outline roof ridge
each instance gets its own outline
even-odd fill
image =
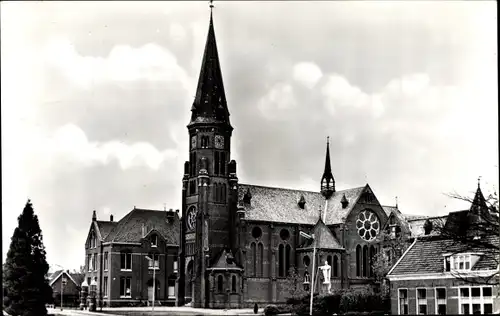
[[[315,193],[319,194],[322,192],[317,191],[313,191],[301,189],[297,189],[281,187],[277,187],[262,185],[249,184],[245,183],[240,183],[240,186],[249,186],[262,188],[275,189],[281,190],[296,191],[307,192],[311,193]],[[355,187],[347,189],[339,190],[334,193],[335,194],[342,192],[358,189],[364,188],[366,186],[358,186],[360,187]]]
[[[388,275],[390,275],[392,272],[402,260],[406,255],[413,247],[416,243],[418,239],[419,240],[416,236],[414,242],[410,245],[398,260],[393,266],[387,274]]]

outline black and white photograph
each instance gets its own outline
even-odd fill
[[[1,69],[2,251],[3,315],[19,316],[106,315],[110,316],[181,315],[425,315],[500,314],[500,255],[497,1],[218,1],[1,1]]]

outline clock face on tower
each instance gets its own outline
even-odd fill
[[[223,149],[224,147],[224,137],[220,135],[216,135],[215,138],[215,147],[218,149]]]
[[[191,147],[192,149],[196,148],[197,143],[197,139],[196,136],[192,136],[191,141]]]
[[[191,207],[188,212],[187,217],[187,227],[189,231],[191,231],[195,229],[196,225],[196,209],[193,207]]]

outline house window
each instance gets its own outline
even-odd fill
[[[175,280],[169,280],[168,283],[168,299],[175,298]]]
[[[89,272],[93,271],[92,264],[93,264],[92,259],[92,254],[88,254],[87,257],[87,264],[88,270],[87,268],[88,272]]]
[[[284,275],[285,268],[284,267],[284,245],[282,244],[280,244],[278,248],[279,248],[278,255],[278,269],[279,267],[278,271],[279,277],[283,277]]]
[[[176,273],[178,272],[178,264],[177,260],[174,260],[173,263],[173,272]]]
[[[446,256],[444,259],[444,267],[445,271],[450,271],[451,269],[451,265],[450,261],[451,257],[450,256]]]
[[[237,292],[236,288],[237,290],[236,283],[236,277],[234,274],[232,277],[232,284],[231,289],[232,293],[236,293]]]
[[[363,277],[367,277],[368,269],[368,247],[365,245],[363,248]]]
[[[94,254],[93,257],[93,268],[96,272],[98,270],[97,267],[97,254]]]
[[[158,245],[158,236],[156,235],[152,235],[151,238],[151,247],[157,247]]]
[[[108,295],[108,277],[104,277],[103,281],[104,293],[104,297],[107,297]]]
[[[90,254],[89,257],[89,267],[88,271],[93,271],[95,267],[94,264],[94,254]]]
[[[127,270],[131,271],[132,258],[132,254],[128,252],[125,252],[121,253],[121,270]]]
[[[362,254],[361,247],[359,244],[356,248],[356,276],[361,276],[361,268]]]
[[[493,307],[492,286],[476,286],[474,287],[463,287],[459,289],[460,314],[470,314],[471,312],[474,314],[491,314],[493,311]]]
[[[104,270],[107,271],[108,269],[108,252],[105,252],[104,255]]]
[[[223,292],[223,276],[221,275],[219,275],[217,279],[217,286],[218,292]]]
[[[130,298],[131,296],[131,278],[129,277],[121,277],[120,280],[120,297],[123,298]]]
[[[436,288],[435,291],[435,301],[436,311],[435,311],[437,315],[446,315],[446,289],[444,288]]]
[[[471,267],[471,255],[469,254],[462,254],[460,255],[456,255],[451,257],[452,266],[455,271],[469,271]]]
[[[290,272],[289,270],[290,270],[291,265],[290,261],[291,257],[291,247],[288,243],[285,248],[285,270],[284,275],[288,276]]]
[[[305,267],[308,267],[310,263],[310,259],[309,256],[305,255],[303,259],[303,263]]]
[[[399,289],[399,313],[397,314],[403,315],[407,315],[409,314],[408,305],[408,290],[406,289]]]
[[[427,296],[426,289],[417,289],[417,313],[420,315],[426,315],[427,313]]]
[[[333,275],[334,277],[338,277],[338,257],[335,255],[333,258]]]
[[[159,254],[151,254],[150,253],[149,258],[153,260],[148,260],[148,267],[149,269],[153,269],[153,265],[154,263],[154,267],[157,271],[159,268]]]

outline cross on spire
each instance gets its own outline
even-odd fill
[[[478,188],[480,188],[480,182],[481,176],[479,176],[478,179]]]
[[[213,4],[213,0],[209,0],[209,4],[210,2],[209,6],[211,10],[213,9],[214,5]]]

